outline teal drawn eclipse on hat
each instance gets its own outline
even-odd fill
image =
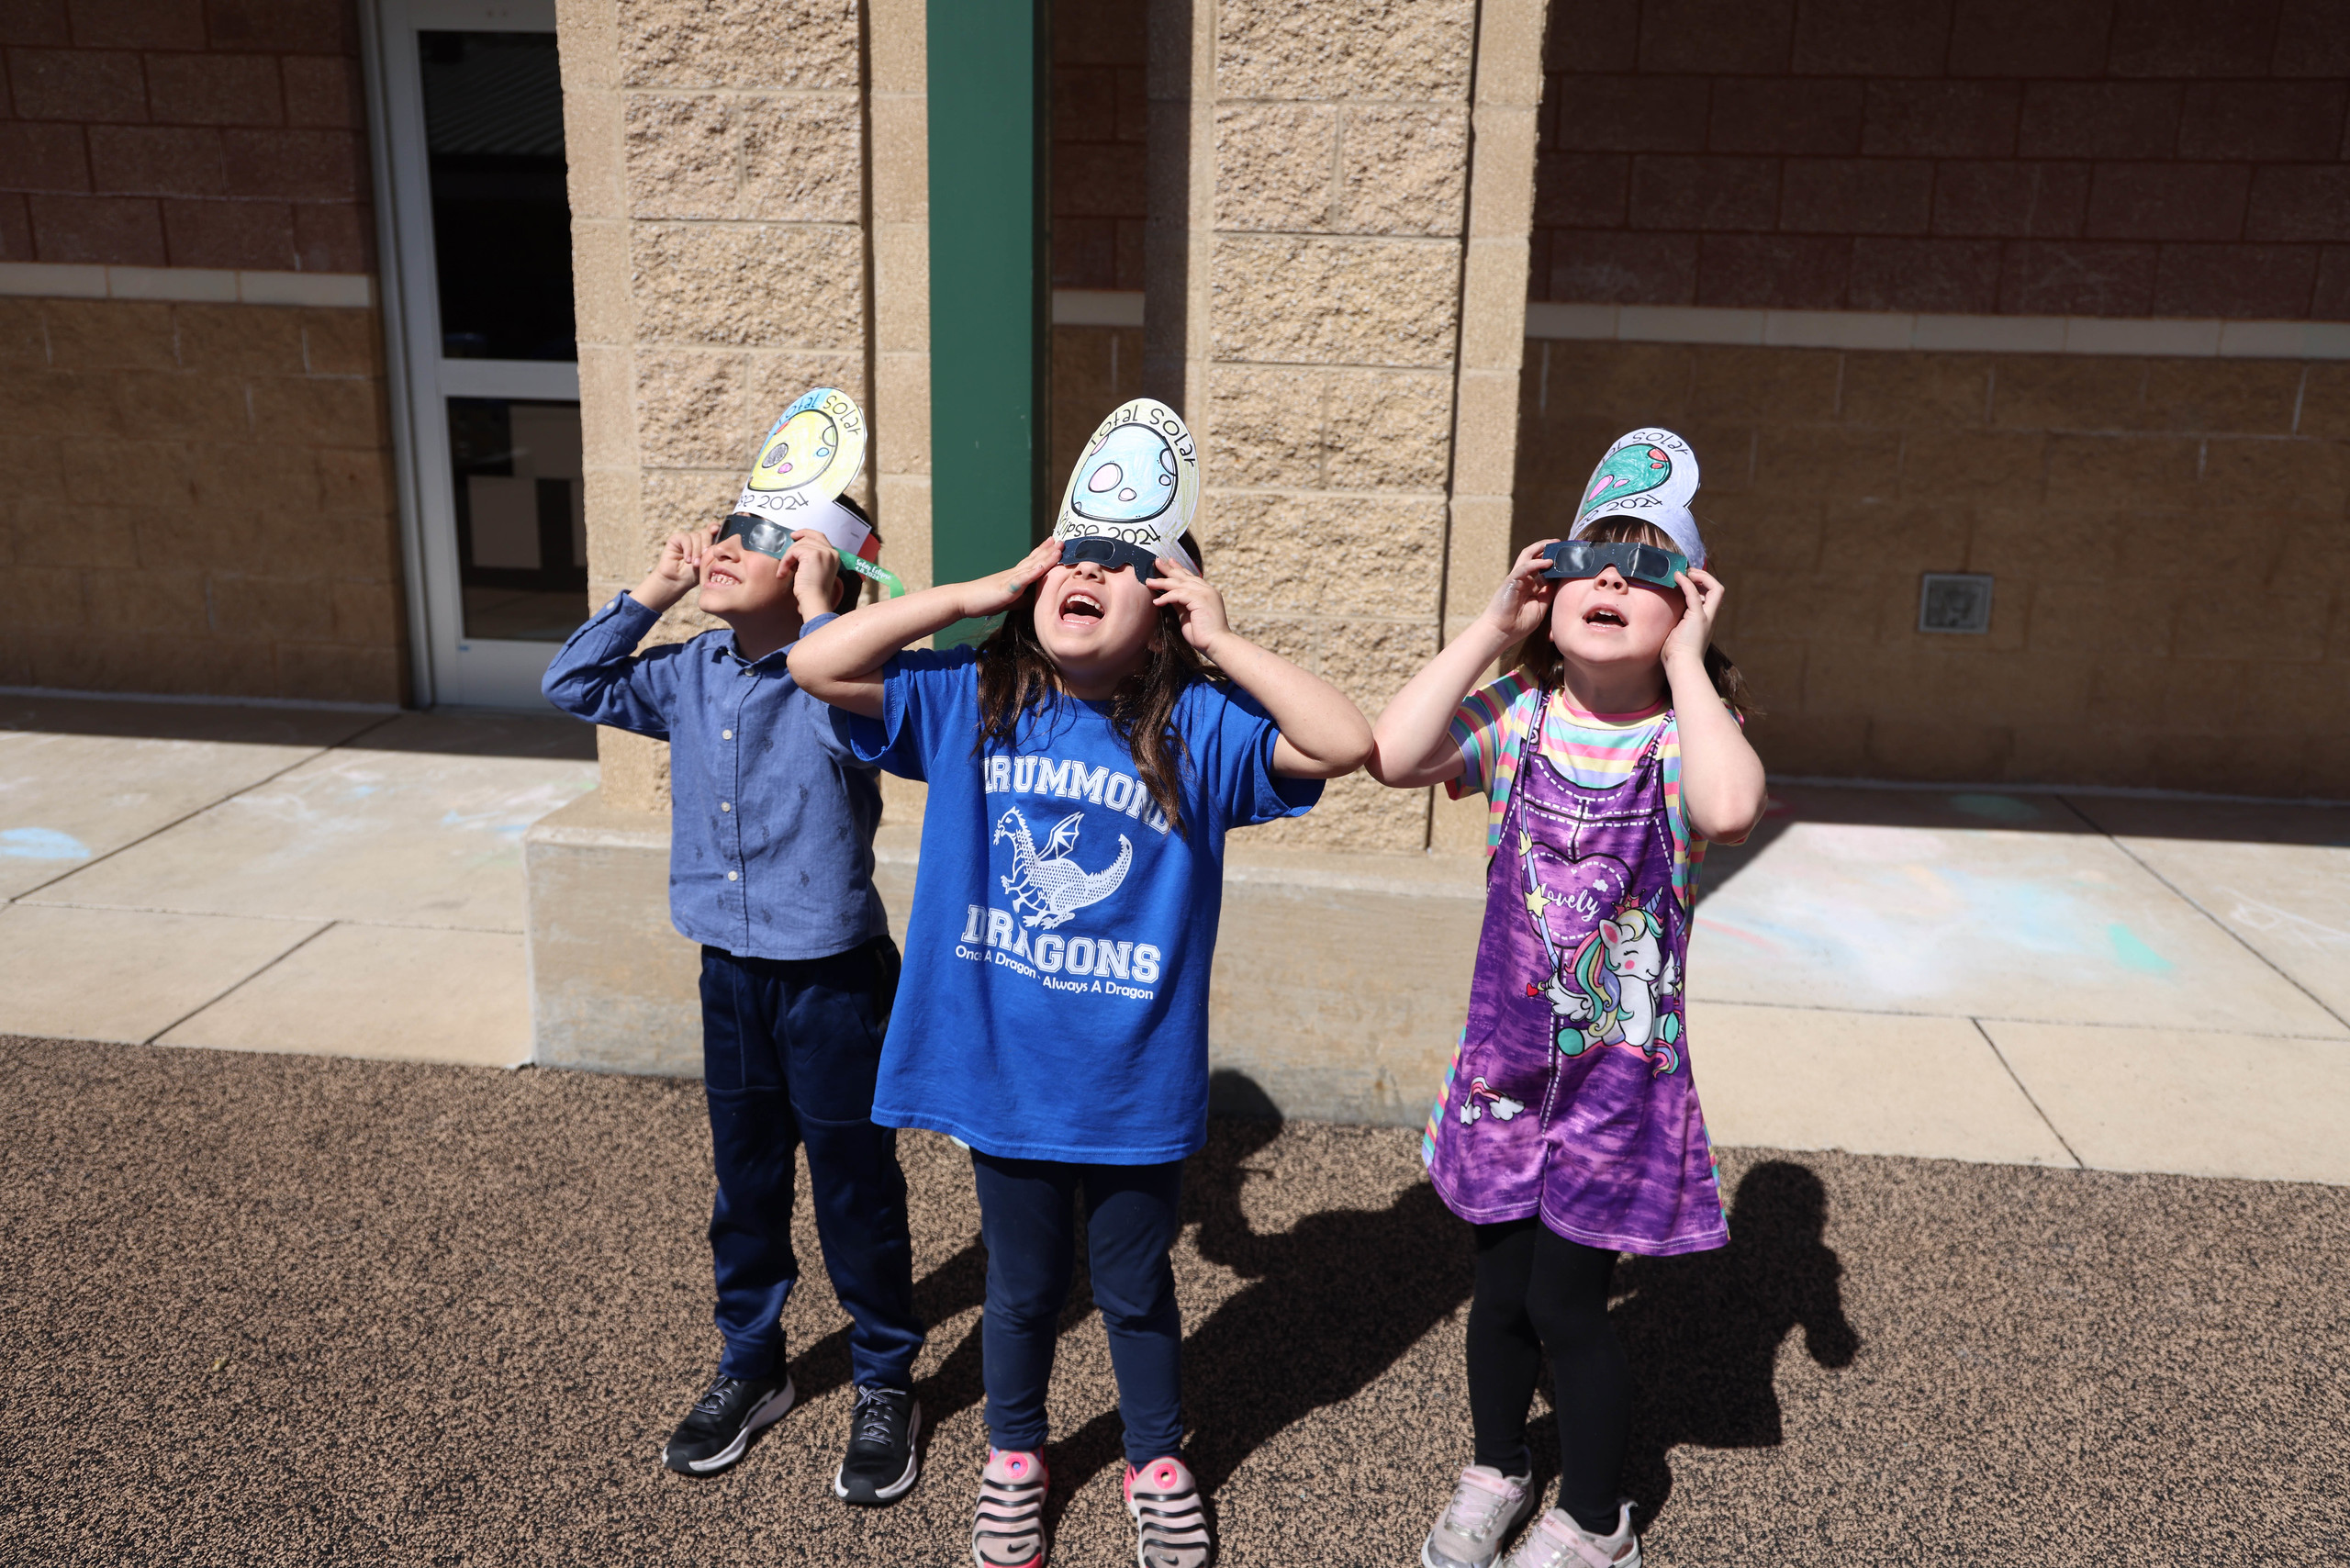
[[[1174,455],[1165,438],[1153,429],[1139,423],[1121,426],[1106,438],[1099,450],[1083,461],[1071,488],[1069,508],[1076,515],[1097,522],[1132,523],[1153,518],[1171,506],[1178,491]]]
[[[1579,521],[1603,501],[1618,499],[1660,487],[1669,480],[1673,472],[1673,456],[1664,447],[1635,442],[1620,448],[1609,455],[1595,471],[1577,513]]]

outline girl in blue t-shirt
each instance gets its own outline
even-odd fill
[[[1169,1252],[1178,1230],[1181,1162],[1203,1143],[1207,1105],[1206,1002],[1227,829],[1305,812],[1327,780],[1359,767],[1371,749],[1370,726],[1347,698],[1325,681],[1231,631],[1220,593],[1193,569],[1185,541],[1167,555],[1102,539],[1047,541],[1008,572],[871,604],[806,637],[789,656],[800,685],[841,710],[847,740],[860,756],[928,785],[919,876],[907,931],[903,975],[885,1041],[872,1119],[945,1132],[970,1147],[990,1269],[982,1331],[990,1446],[971,1540],[980,1568],[1030,1568],[1044,1562],[1046,1394],[1074,1251],[1073,1205],[1082,1201],[1095,1300],[1108,1336],[1125,1429],[1125,1498],[1141,1534],[1140,1559],[1159,1568],[1199,1568],[1212,1546],[1192,1476],[1180,1457],[1180,1323]],[[1004,614],[1002,624],[976,649],[908,650],[958,620]]]

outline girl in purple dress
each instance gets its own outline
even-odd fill
[[[1402,689],[1378,720],[1371,771],[1385,783],[1488,796],[1488,897],[1466,1025],[1422,1143],[1437,1193],[1473,1230],[1477,1274],[1466,1339],[1475,1455],[1423,1548],[1423,1568],[1490,1568],[1509,1533],[1537,1506],[1525,1428],[1542,1355],[1552,1360],[1562,1468],[1560,1502],[1526,1532],[1507,1568],[1639,1568],[1630,1502],[1617,1495],[1629,1417],[1630,1372],[1606,1314],[1617,1254],[1668,1255],[1723,1246],[1728,1235],[1714,1161],[1691,1076],[1684,985],[1692,880],[1707,843],[1741,841],[1764,811],[1764,769],[1740,731],[1742,682],[1708,640],[1724,599],[1687,502],[1698,481],[1694,454],[1671,431],[1644,429],[1615,442],[1588,486],[1569,540],[1528,546],[1476,622]],[[1507,674],[1473,691],[1472,683],[1498,658]]]

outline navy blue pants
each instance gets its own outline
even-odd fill
[[[906,1187],[896,1152],[896,1131],[870,1121],[882,1040],[900,973],[899,952],[886,934],[840,954],[811,960],[747,959],[705,946],[701,979],[706,1080],[717,1188],[709,1232],[717,1289],[716,1322],[725,1345],[720,1372],[738,1378],[780,1377],[786,1354],[779,1316],[800,1272],[791,1236],[797,1148],[806,1148],[816,1225],[827,1272],[849,1317],[852,1376],[858,1385],[907,1389],[925,1334],[912,1303]]]
[[[988,1427],[994,1448],[1032,1451],[1042,1449],[1048,1432],[1046,1396],[1061,1312],[1071,1282],[1075,1244],[1074,1204],[1082,1191],[1093,1296],[1107,1334],[1117,1384],[1128,1462],[1136,1466],[1179,1451],[1182,1430],[1180,1394],[1181,1324],[1169,1254],[1180,1226],[1181,1161],[1137,1166],[998,1159],[974,1150],[973,1162],[988,1267],[982,1339]]]

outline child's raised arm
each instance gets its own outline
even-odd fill
[[[1376,721],[1368,769],[1380,782],[1397,788],[1414,788],[1458,778],[1467,763],[1449,732],[1450,718],[1487,666],[1540,627],[1556,587],[1541,576],[1548,564],[1540,553],[1554,541],[1544,539],[1524,550],[1480,617],[1395,694]]]
[[[1331,684],[1235,633],[1229,625],[1220,592],[1177,560],[1163,557],[1156,561],[1162,576],[1149,579],[1156,604],[1179,606],[1185,640],[1263,705],[1280,731],[1271,759],[1272,771],[1280,777],[1325,779],[1342,777],[1361,767],[1372,745],[1370,726],[1355,705]]]
[[[1680,790],[1690,832],[1713,843],[1741,843],[1760,820],[1768,802],[1763,765],[1729,709],[1716,690],[1703,661],[1713,624],[1726,595],[1722,585],[1707,572],[1694,568],[1678,577],[1688,607],[1663,647],[1662,658],[1677,719],[1681,754]]]
[[[1047,539],[1009,571],[969,582],[945,585],[861,607],[801,639],[789,655],[789,668],[799,686],[829,704],[870,719],[883,716],[882,666],[906,645],[964,619],[990,616],[1010,609],[1032,583],[1045,575],[1058,560],[1059,542]]]

